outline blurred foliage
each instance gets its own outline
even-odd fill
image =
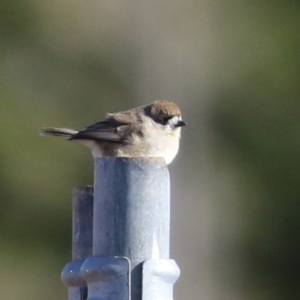
[[[2,41],[7,43],[12,40],[16,40],[19,41],[30,36],[34,30],[37,15],[34,11],[34,7],[28,2],[19,0],[13,1],[7,1],[3,0],[5,1],[1,1],[0,22],[0,37]]]
[[[298,152],[300,147],[300,107],[299,66],[300,56],[298,50],[300,43],[297,37],[299,29],[299,3],[278,1],[271,7],[268,1],[264,3],[248,4],[230,8],[237,13],[232,19],[224,21],[232,38],[219,42],[223,45],[233,41],[236,48],[231,48],[232,53],[226,63],[234,62],[238,77],[233,78],[231,74],[221,74],[225,77],[214,107],[213,121],[220,160],[228,159],[238,166],[240,176],[238,189],[240,195],[239,204],[242,215],[241,230],[241,256],[245,280],[246,293],[256,299],[258,289],[262,299],[298,299],[300,291],[297,283],[300,279],[298,257],[300,249],[299,237],[300,221],[299,199],[300,163]],[[246,9],[243,15],[239,9]],[[238,22],[239,28],[233,28]]]
[[[81,128],[102,118],[106,112],[125,109],[140,103],[166,98],[179,102],[189,125],[183,135],[182,149],[178,159],[170,168],[173,182],[172,250],[183,272],[176,289],[175,298],[200,299],[296,299],[300,297],[298,263],[300,219],[300,162],[298,153],[300,149],[300,76],[299,3],[295,1],[176,1],[166,4],[157,0],[140,3],[133,1],[83,1],[54,0],[48,3],[35,0],[0,0],[0,199],[0,252],[2,259],[0,274],[4,279],[1,286],[1,299],[18,299],[43,297],[43,299],[66,298],[66,290],[60,281],[59,274],[71,255],[71,191],[73,187],[92,183],[92,158],[87,150],[73,144],[54,139],[43,139],[38,136],[39,128],[50,125]]]

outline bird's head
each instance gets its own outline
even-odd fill
[[[152,118],[156,125],[169,132],[180,136],[181,127],[187,125],[182,119],[181,113],[179,107],[175,103],[167,101],[155,101],[155,102],[146,107],[145,108],[145,114]]]

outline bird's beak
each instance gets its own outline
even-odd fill
[[[183,121],[182,120],[178,121],[178,123],[176,125],[176,127],[182,127],[188,125]]]

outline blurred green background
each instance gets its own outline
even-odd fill
[[[89,151],[83,147],[57,139],[38,137],[39,128],[46,126],[71,127],[79,129],[103,118],[106,112],[121,110],[158,99],[167,99],[178,103],[188,124],[183,133],[180,154],[170,168],[172,183],[172,256],[180,266],[182,274],[175,287],[175,299],[230,300],[300,299],[300,41],[300,1],[205,0],[167,1],[152,0],[148,1],[119,0],[87,1],[54,0],[50,1],[28,0],[0,0],[0,195],[1,199],[0,220],[0,300],[43,299],[66,299],[67,292],[60,280],[60,271],[71,258],[71,192],[73,187],[91,184],[93,180],[93,162]]]

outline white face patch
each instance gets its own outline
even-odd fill
[[[174,115],[176,116],[173,116],[170,120],[169,118],[168,125],[169,125],[174,129],[178,123],[178,122],[182,121],[182,117],[180,116]]]

